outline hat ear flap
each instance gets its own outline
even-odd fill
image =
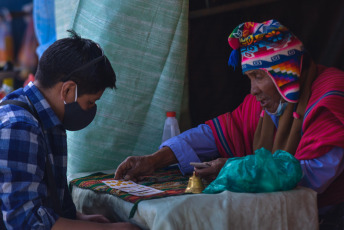
[[[234,49],[231,53],[228,61],[228,65],[233,67],[235,71],[235,68],[239,65],[240,61],[240,53],[239,49]]]

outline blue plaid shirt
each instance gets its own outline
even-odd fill
[[[29,98],[37,112],[44,131],[44,136],[39,123],[30,112],[22,108],[12,104],[0,106],[0,184],[1,209],[4,223],[8,230],[15,229],[51,229],[55,222],[59,217],[52,209],[51,197],[48,198],[47,185],[45,181],[46,154],[47,152],[51,163],[58,194],[63,212],[63,217],[75,219],[76,210],[67,187],[66,169],[67,163],[67,151],[66,132],[57,116],[53,111],[49,104],[34,84],[31,82],[24,88],[18,89],[7,96],[3,99],[18,100],[24,102],[32,108],[32,106],[27,98]]]

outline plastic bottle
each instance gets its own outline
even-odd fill
[[[170,138],[180,134],[180,131],[177,119],[176,118],[176,113],[173,111],[169,111],[167,112],[166,113],[166,118],[164,126],[163,134],[162,138],[162,142],[163,142]]]

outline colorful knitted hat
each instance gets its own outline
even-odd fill
[[[229,59],[228,64],[235,68],[240,62],[240,52],[241,54],[241,63],[243,73],[249,70],[258,69],[264,70],[272,79],[275,84],[277,89],[281,95],[286,101],[294,103],[298,101],[299,97],[299,79],[302,65],[303,43],[285,27],[275,20],[270,20],[262,23],[250,22],[242,23],[234,29],[228,39],[229,44],[233,49]]]

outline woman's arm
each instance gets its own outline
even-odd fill
[[[299,184],[299,185],[311,188],[320,194],[325,191],[332,182],[343,172],[344,168],[344,149],[339,147],[335,147],[324,155],[320,157],[314,159],[306,160],[300,160],[301,165],[304,175]]]
[[[179,167],[183,174],[192,173],[194,168],[194,167],[190,165],[190,162],[200,162],[214,160],[220,156],[216,146],[214,137],[210,127],[208,125],[202,124],[195,128],[186,131],[179,135],[164,142],[160,147],[168,147],[171,149],[178,161]]]
[[[190,164],[190,162],[199,162],[207,160],[211,160],[219,157],[213,135],[209,126],[205,125],[200,125],[166,141],[161,145],[159,150],[151,155],[141,156],[133,156],[129,157],[118,166],[115,175],[115,179],[119,179],[123,178],[127,180],[140,180],[141,176],[152,174],[157,169],[165,167],[173,164],[178,163],[182,173],[192,173],[194,168]]]

